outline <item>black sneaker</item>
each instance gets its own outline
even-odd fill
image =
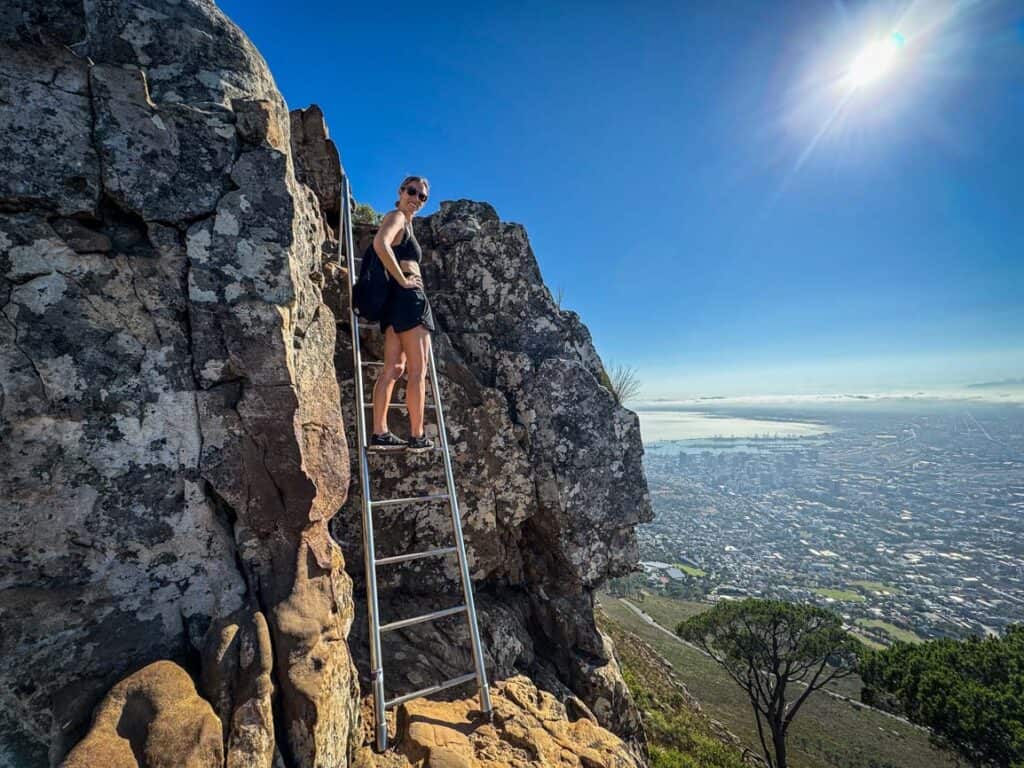
[[[380,435],[376,434],[372,434],[368,450],[375,451],[395,451],[407,449],[408,443],[395,435],[389,431]]]
[[[432,440],[423,435],[419,437],[411,437],[407,444],[407,451],[411,453],[421,453],[433,449],[434,445]]]

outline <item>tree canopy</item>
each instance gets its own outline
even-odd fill
[[[787,768],[785,733],[809,696],[830,681],[851,674],[857,667],[860,644],[843,629],[840,616],[818,607],[771,600],[747,599],[740,601],[719,603],[715,608],[678,624],[677,634],[700,647],[719,663],[748,695],[754,712],[759,736],[766,759],[772,768]]]
[[[1009,627],[1004,637],[974,638],[963,641],[941,639],[918,644],[898,643],[888,649],[871,653],[865,660],[862,671],[865,687],[863,698],[869,704],[895,703],[912,721],[931,729],[939,742],[954,749],[972,764],[986,766],[1024,766],[1024,624]]]
[[[352,214],[352,218],[355,223],[360,223],[374,225],[379,225],[383,216],[374,210],[372,206],[367,203],[356,203]]]

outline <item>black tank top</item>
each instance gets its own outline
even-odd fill
[[[421,262],[422,253],[420,245],[416,239],[411,226],[407,225],[405,228],[405,237],[401,243],[392,247],[392,249],[399,262],[409,260],[407,261]]]

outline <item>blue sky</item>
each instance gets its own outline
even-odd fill
[[[262,0],[220,2],[262,52],[291,108],[320,103],[359,198],[387,210],[402,176],[412,171],[432,179],[431,213],[441,200],[465,198],[490,201],[503,219],[525,224],[546,281],[588,325],[604,361],[636,366],[647,398],[947,387],[1024,375],[1024,2],[863,2],[549,3],[391,3],[383,7],[301,1],[282,9]],[[864,45],[901,35],[890,71],[869,85],[851,89],[848,71]]]

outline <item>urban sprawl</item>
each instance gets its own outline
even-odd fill
[[[790,413],[781,418],[822,423],[836,431],[820,437],[692,440],[659,443],[646,447],[645,464],[656,518],[639,529],[643,574],[634,575],[650,588],[708,600],[756,596],[817,603],[841,612],[850,630],[874,641],[999,633],[1008,623],[1024,621],[1024,413],[1019,407],[948,404],[894,406],[851,406],[823,412]]]

